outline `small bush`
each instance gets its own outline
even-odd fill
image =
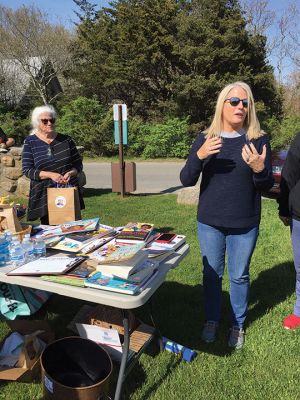
[[[68,134],[73,138],[76,144],[84,146],[85,150],[85,154],[92,156],[112,155],[115,150],[113,143],[113,117],[112,110],[107,110],[95,99],[89,99],[85,97],[79,97],[61,108],[61,116],[57,122],[57,131]]]

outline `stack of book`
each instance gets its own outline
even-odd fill
[[[98,228],[90,233],[90,231],[77,233],[72,233],[62,237],[60,241],[54,243],[49,245],[53,249],[75,253],[79,253],[86,254],[94,250],[113,239],[117,232],[113,227],[101,224],[99,224]]]
[[[143,250],[144,243],[129,244],[119,243],[115,240],[97,250],[90,255],[91,263],[96,269],[95,273],[91,274],[85,281],[85,286],[92,287],[108,290],[118,291],[124,293],[133,294],[140,290],[143,283],[155,273],[158,267],[158,263],[148,260],[148,252]]]
[[[152,260],[155,260],[160,262],[168,257],[173,253],[186,242],[186,236],[182,235],[175,235],[175,237],[170,241],[166,243],[163,243],[159,241],[159,237],[157,240],[155,239],[145,246],[148,253],[148,257]]]
[[[149,223],[132,222],[128,222],[119,233],[116,238],[117,242],[128,243],[133,243],[140,242],[146,244],[146,243],[150,237],[152,232],[154,228],[154,225]]]

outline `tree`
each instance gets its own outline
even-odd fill
[[[194,0],[186,3],[184,10],[179,15],[178,53],[180,51],[181,70],[176,83],[176,102],[178,106],[178,113],[182,115],[190,115],[193,121],[201,122],[201,127],[207,126],[213,112],[217,94],[225,84],[239,80],[244,80],[252,87],[256,100],[264,105],[266,115],[274,114],[279,116],[281,111],[279,95],[277,91],[272,69],[266,61],[265,37],[261,35],[250,35],[247,31],[245,22],[238,2],[234,0],[229,1],[223,0]]]
[[[63,27],[59,25],[52,25],[48,23],[46,14],[34,6],[22,7],[14,11],[1,5],[0,10],[0,54],[2,65],[2,69],[8,61],[10,64],[10,70],[14,69],[20,69],[30,82],[33,96],[37,96],[45,103],[51,103],[58,94],[50,92],[51,84],[56,76],[62,73],[68,66],[70,62],[68,47],[72,35]]]
[[[261,102],[261,115],[266,118],[272,114],[280,117],[281,109],[281,100],[277,90],[272,70],[266,59],[266,38],[260,34],[250,34],[246,29],[246,24],[238,0],[123,0],[111,2],[111,7],[96,11],[87,0],[76,0],[77,4],[82,7],[82,17],[77,29],[77,37],[73,44],[74,64],[74,75],[79,81],[86,96],[96,95],[104,105],[109,105],[115,99],[120,99],[128,104],[131,114],[147,119],[163,120],[170,117],[190,118],[191,123],[199,124],[203,127],[208,124],[213,112],[217,93],[224,84],[237,80],[246,80],[253,88],[256,100]]]
[[[300,13],[299,2],[294,1],[282,2],[282,11],[276,15],[274,11],[270,9],[269,0],[242,0],[241,3],[247,25],[248,32],[252,35],[264,35],[267,39],[266,46],[267,54],[274,60],[278,83],[283,84],[287,79],[292,68],[295,71],[299,70],[300,38],[299,17]]]
[[[93,14],[90,9],[87,17],[86,8],[86,1],[76,1],[77,5],[85,6],[81,22],[77,30],[78,36],[73,45],[75,68],[75,76],[81,81],[84,95],[96,94],[102,103],[106,104],[110,103],[115,99],[122,99],[130,108],[132,113],[141,115],[146,117],[154,104],[166,101],[170,96],[176,63],[176,56],[173,52],[173,47],[176,34],[176,26],[177,2],[173,0],[122,0],[111,3],[111,8],[105,8]]]

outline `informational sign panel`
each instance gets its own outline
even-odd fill
[[[120,104],[115,104],[113,106],[114,132],[114,138],[115,144],[119,145],[119,106]],[[126,104],[122,104],[122,125],[123,141],[123,145],[127,145],[128,143],[128,134],[127,113],[127,108]]]

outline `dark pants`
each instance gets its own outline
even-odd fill
[[[49,218],[48,214],[40,218],[41,224],[45,225],[49,225]]]
[[[294,307],[294,314],[300,317],[300,221],[293,219],[292,218],[291,231],[292,242],[293,254],[294,263],[296,274],[296,301]]]

